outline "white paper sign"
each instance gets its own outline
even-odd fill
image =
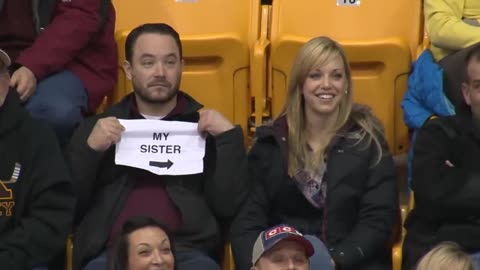
[[[150,120],[118,120],[125,128],[120,141],[116,146],[115,163],[119,165],[124,165],[144,169],[159,175],[181,175],[194,174],[203,172],[203,158],[205,154],[206,140],[200,136],[197,130],[198,123],[194,123],[174,121]]]

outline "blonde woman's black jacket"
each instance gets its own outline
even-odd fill
[[[248,193],[247,160],[241,127],[237,127],[215,137],[208,136],[204,164],[204,172],[200,174],[172,176],[166,175],[160,180],[164,181],[166,190],[182,216],[182,223],[178,231],[173,234],[177,250],[194,249],[210,252],[221,245],[218,221],[231,220],[235,216]],[[119,103],[114,105],[104,113],[86,120],[76,131],[69,147],[68,158],[73,173],[74,189],[78,197],[77,218],[80,222],[74,234],[74,269],[80,269],[90,260],[99,255],[106,246],[107,240],[114,221],[120,212],[135,182],[135,173],[138,169],[118,165],[114,163],[115,145],[103,152],[96,152],[87,145],[87,139],[98,119],[112,116],[122,119],[130,119],[131,99],[135,97],[131,93]],[[185,109],[181,113],[164,120],[198,122],[199,117],[198,110],[203,106],[181,91],[178,97],[186,100]]]
[[[383,157],[377,165],[373,165],[376,151],[373,144],[366,148],[365,143],[349,136],[348,132],[355,130],[356,126],[350,125],[345,136],[338,137],[328,151],[327,169],[323,179],[327,182],[327,193],[325,211],[320,211],[309,203],[292,178],[287,173],[288,132],[285,117],[274,122],[273,126],[266,126],[258,128],[256,141],[249,154],[249,174],[253,183],[253,190],[249,198],[232,226],[231,233],[232,246],[237,270],[249,270],[253,245],[260,232],[268,227],[281,223],[290,224],[303,233],[321,236],[329,250],[339,269],[371,270],[392,269],[390,242],[393,229],[398,221],[399,205],[393,160],[385,145],[383,149]]]
[[[7,96],[5,103],[0,108],[0,269],[17,270],[31,269],[35,266],[46,266],[57,255],[64,250],[67,236],[71,228],[75,201],[71,187],[71,179],[55,135],[46,124],[34,119],[22,108],[17,92],[12,89]]]

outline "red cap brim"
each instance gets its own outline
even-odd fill
[[[281,240],[282,241],[286,240],[290,241],[294,241],[296,242],[305,248],[305,250],[307,257],[311,257],[314,253],[314,249],[313,246],[310,241],[303,237],[304,236],[296,235],[291,235]]]

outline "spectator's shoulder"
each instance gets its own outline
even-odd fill
[[[421,127],[419,132],[422,134],[427,134],[431,137],[439,136],[451,138],[455,137],[459,131],[458,125],[459,125],[458,121],[458,117],[454,115],[455,116],[437,117],[432,119],[425,122],[423,126]]]

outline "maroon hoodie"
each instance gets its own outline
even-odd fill
[[[66,68],[78,76],[87,88],[90,110],[95,110],[105,97],[113,91],[117,78],[117,49],[114,37],[115,21],[115,12],[112,4],[108,3],[108,11],[103,23],[101,23],[102,17],[99,11],[103,0],[58,0],[49,24],[37,34],[33,26],[33,18],[27,21],[21,19],[33,17],[32,6],[32,0],[21,0],[9,1],[3,1],[3,5],[0,15],[0,46],[7,45],[5,49],[14,57],[13,61],[30,69],[39,81]],[[18,39],[18,42],[12,42],[11,39]],[[18,21],[24,22],[19,26]],[[34,35],[32,40],[32,29]],[[27,8],[27,2],[30,4]]]

